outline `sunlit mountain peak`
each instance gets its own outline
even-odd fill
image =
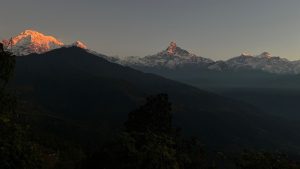
[[[75,46],[83,49],[87,49],[87,47],[84,43],[80,41],[77,41],[73,43],[72,46]]]
[[[171,42],[168,48],[167,49],[168,54],[170,55],[174,55],[176,50],[177,46],[176,42]]]
[[[44,34],[34,30],[25,30],[18,35],[14,37],[13,37],[9,40],[3,40],[5,46],[7,50],[9,50],[16,55],[27,55],[33,53],[38,53],[38,54],[50,51],[51,50],[59,48],[63,46],[64,46],[64,44],[53,36],[44,35]]]
[[[13,37],[8,40],[4,40],[2,41],[5,47],[5,49],[10,51],[16,55],[19,56],[27,55],[33,53],[41,54],[52,50],[66,46],[67,47],[71,45],[66,45],[62,42],[56,38],[52,36],[43,34],[43,33],[33,30],[28,29]],[[81,47],[79,48],[87,49],[87,46],[83,43],[79,41],[75,41],[71,46]]]

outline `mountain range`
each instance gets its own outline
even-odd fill
[[[272,56],[269,52],[264,52],[261,54],[256,56],[245,53],[243,53],[239,56],[234,57],[225,61],[213,61],[212,59],[206,58],[192,54],[185,50],[177,46],[175,42],[171,42],[169,46],[164,50],[156,54],[143,57],[118,57],[117,63],[133,67],[144,70],[159,69],[168,69],[172,70],[179,69],[189,69],[193,68],[199,69],[203,69],[215,71],[229,71],[252,70],[256,70],[263,71],[271,73],[280,74],[300,74],[300,61],[290,61],[287,59],[276,56]],[[169,52],[172,47],[172,52]]]
[[[149,71],[151,72],[158,69],[168,69],[172,70],[177,69],[189,69],[193,68],[195,70],[202,69],[216,71],[229,71],[252,70],[256,70],[278,74],[300,74],[300,61],[290,61],[287,59],[276,56],[272,56],[269,52],[264,52],[259,55],[251,55],[247,53],[243,53],[240,55],[224,61],[215,61],[211,59],[195,55],[177,46],[176,42],[171,42],[169,46],[164,50],[156,54],[143,57],[134,56],[116,57],[105,56],[107,60],[123,65],[133,67],[145,71]],[[94,54],[98,53],[89,49],[84,43],[77,41],[70,45],[63,45],[65,44],[52,36],[48,36],[33,30],[27,30],[8,40],[4,40],[2,41],[7,50],[9,50],[18,56],[27,55],[33,53],[42,53],[66,46],[78,46]]]

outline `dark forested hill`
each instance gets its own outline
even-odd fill
[[[295,121],[300,121],[300,115],[299,111],[300,107],[297,103],[300,98],[300,89],[299,85],[300,81],[300,76],[291,74],[277,74],[254,70],[224,71],[215,71],[199,69],[194,69],[190,68],[186,68],[174,70],[145,69],[137,68],[147,72],[151,72],[159,75],[168,78],[198,87],[198,88],[220,94],[220,95],[244,101],[251,104],[265,112]]]
[[[174,123],[182,128],[185,134],[197,136],[207,145],[232,147],[255,146],[267,148],[277,147],[279,149],[299,150],[300,137],[298,137],[299,126],[291,124],[287,121],[264,113],[250,105],[211,93],[171,80],[152,74],[143,73],[134,69],[109,62],[82,49],[73,47],[59,49],[43,54],[34,54],[17,58],[15,81],[19,97],[26,103],[31,103],[32,107],[26,106],[22,108],[29,120],[34,122],[39,132],[48,131],[65,136],[77,130],[78,138],[85,139],[95,131],[102,134],[106,131],[121,126],[127,117],[127,113],[142,104],[146,96],[161,93],[168,94],[173,105],[174,117]]]

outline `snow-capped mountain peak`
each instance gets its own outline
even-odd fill
[[[52,36],[46,35],[37,31],[33,30],[25,30],[18,35],[14,37],[13,37],[9,40],[3,40],[2,42],[4,45],[5,49],[10,51],[14,54],[18,56],[28,55],[29,54],[34,53],[38,53],[38,54],[47,52],[57,48],[73,46],[79,47],[87,50],[87,46],[83,43],[79,41],[74,42],[72,45],[64,45],[64,43]]]
[[[178,67],[183,67],[188,65],[193,66],[202,66],[207,65],[213,62],[213,60],[194,55],[183,49],[177,46],[176,42],[171,42],[169,46],[164,50],[156,54],[143,57],[128,57],[118,58],[116,62],[123,65],[130,66],[156,67],[172,69],[174,69]]]
[[[258,57],[263,58],[271,58],[272,56],[272,54],[268,52],[263,52],[262,54],[258,55]]]
[[[186,50],[183,49],[178,46],[177,46],[176,42],[172,41],[174,42],[170,42],[169,46],[164,50],[160,52],[157,54],[155,55],[168,58],[173,57],[179,57],[183,58],[187,57],[188,58],[192,57],[196,57],[196,55],[190,53]]]
[[[253,57],[253,55],[248,52],[243,52],[243,54],[242,52],[240,56]]]
[[[87,49],[87,47],[84,43],[80,41],[77,41],[73,43],[72,46],[78,47],[83,49]]]
[[[52,36],[45,35],[39,32],[32,30],[25,30],[25,31],[14,37],[9,40],[4,40],[3,42],[7,50],[11,50],[15,55],[27,55],[33,53],[43,53],[64,46],[64,44],[63,43]]]
[[[177,44],[175,42],[171,42],[168,48],[167,49],[167,53],[170,55],[174,55],[177,47]]]

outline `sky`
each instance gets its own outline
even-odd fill
[[[255,55],[267,51],[275,56],[279,56],[294,60],[300,59],[300,0],[294,0],[46,0],[0,0],[0,38],[10,38],[27,29],[32,29],[53,36],[66,43],[71,43],[77,40],[83,41],[90,48],[101,53],[113,56],[143,56],[153,54],[165,49],[171,41],[175,41],[177,45],[197,55],[217,60],[225,60],[231,57],[240,55],[244,51]]]

